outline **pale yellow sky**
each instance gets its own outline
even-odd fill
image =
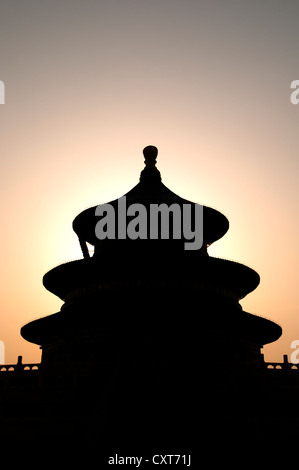
[[[1,258],[0,340],[5,344],[6,362],[14,363],[21,354],[26,362],[40,361],[40,350],[20,337],[19,330],[24,323],[59,310],[62,303],[42,287],[42,276],[55,265],[82,256],[72,228],[72,220],[83,209],[122,195],[137,183],[143,166],[142,148],[151,143],[159,148],[158,166],[165,184],[182,197],[213,207],[226,215],[230,222],[230,231],[210,249],[209,254],[245,263],[261,275],[261,285],[241,303],[245,310],[277,321],[284,329],[282,339],[264,349],[266,359],[281,361],[283,353],[291,355],[290,342],[299,338],[297,287],[299,259],[297,242],[299,233],[298,212],[298,137],[299,107],[290,102],[290,83],[299,77],[298,49],[298,1],[185,1],[91,1],[54,0],[47,2],[13,0],[0,5],[0,78],[5,84],[5,104],[0,106],[1,142],[0,178]]]

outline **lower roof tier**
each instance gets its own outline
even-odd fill
[[[45,288],[63,300],[77,290],[96,285],[103,285],[134,281],[160,281],[182,283],[196,283],[228,291],[237,301],[243,298],[258,286],[260,279],[258,274],[252,269],[242,264],[227,260],[186,252],[173,256],[171,252],[160,252],[158,258],[151,252],[142,250],[140,255],[122,251],[121,253],[105,252],[98,256],[66,263],[56,267],[44,275],[43,281]]]
[[[144,338],[149,338],[151,347],[155,348],[155,340],[161,337],[166,343],[170,337],[179,343],[186,341],[198,344],[199,349],[201,343],[208,342],[210,348],[217,347],[215,337],[220,336],[230,342],[251,341],[260,348],[267,344],[277,340],[281,335],[282,331],[279,325],[267,319],[246,312],[236,306],[222,303],[219,300],[212,302],[206,297],[195,292],[186,291],[177,289],[171,293],[167,291],[163,294],[155,292],[136,292],[134,297],[128,292],[121,296],[117,296],[114,292],[108,291],[103,292],[99,298],[63,307],[60,312],[30,322],[21,329],[21,333],[24,339],[39,345],[68,342],[88,342],[88,338],[96,338],[100,348],[101,342],[112,345],[120,340],[126,343],[142,342]]]

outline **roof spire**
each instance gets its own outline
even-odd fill
[[[156,159],[158,154],[158,150],[155,146],[149,145],[143,149],[143,151],[145,167],[141,173],[140,177],[140,181],[145,182],[154,182],[161,181],[161,178],[160,173],[155,166],[156,164]]]
[[[156,163],[156,159],[158,154],[158,150],[155,146],[149,145],[151,146],[148,146],[143,149],[143,153],[145,158],[145,161],[144,161],[147,167],[154,167]]]

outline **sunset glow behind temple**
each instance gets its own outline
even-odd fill
[[[186,199],[217,209],[229,219],[230,227],[226,235],[209,247],[209,254],[243,263],[257,271],[262,279],[260,285],[240,303],[244,309],[278,323],[284,328],[282,338],[264,349],[266,360],[281,361],[283,354],[291,355],[290,343],[299,338],[298,271],[298,137],[299,107],[290,102],[290,83],[299,77],[297,44],[299,4],[295,1],[280,2],[188,1],[122,1],[105,2],[58,0],[46,3],[30,0],[5,3],[0,9],[0,78],[5,84],[5,104],[0,106],[1,134],[1,266],[0,339],[5,345],[5,362],[15,364],[18,355],[23,355],[23,362],[40,362],[40,349],[22,339],[19,332],[24,323],[59,310],[62,302],[43,288],[42,277],[49,269],[63,262],[81,258],[82,253],[71,223],[77,214],[86,208],[121,197],[136,184],[143,166],[142,149],[152,143],[159,148],[158,166],[164,184]]]

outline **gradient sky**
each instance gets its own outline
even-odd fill
[[[1,135],[0,145],[1,255],[0,340],[5,341],[6,363],[16,363],[18,355],[23,355],[23,362],[40,362],[40,349],[21,338],[19,331],[26,322],[60,310],[62,302],[42,287],[42,276],[58,264],[81,257],[81,251],[72,227],[72,221],[78,213],[87,208],[123,195],[137,183],[143,166],[142,148],[150,144],[159,147],[158,165],[164,184],[182,197],[216,208],[230,220],[230,231],[208,251],[212,255],[241,262],[255,269],[261,276],[260,286],[240,303],[244,310],[277,321],[283,328],[283,337],[263,350],[266,360],[281,362],[283,354],[291,355],[290,342],[299,338],[298,272],[299,268],[298,176],[299,106],[290,102],[290,83],[299,77],[298,40],[299,1],[295,0],[180,0],[53,0],[46,2],[31,0],[12,0],[0,2],[0,78],[5,84],[5,105],[0,105]]]

